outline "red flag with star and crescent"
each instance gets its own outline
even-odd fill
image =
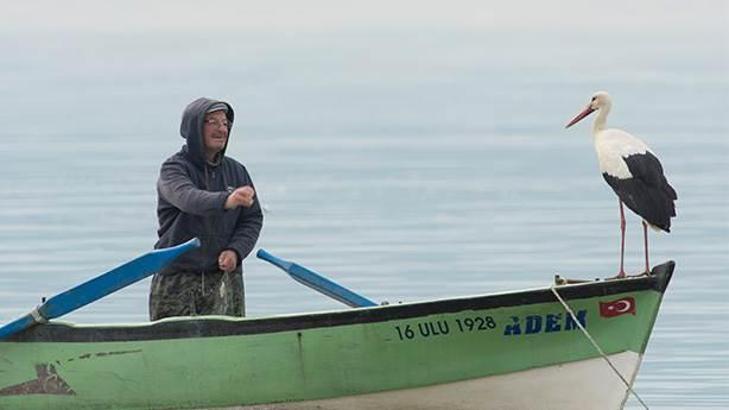
[[[600,316],[605,317],[613,317],[618,316],[629,313],[635,315],[636,307],[635,299],[632,297],[625,297],[623,298],[608,302],[599,302],[600,312]]]

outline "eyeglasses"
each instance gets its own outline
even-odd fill
[[[212,126],[216,128],[218,128],[222,126],[226,128],[230,128],[230,122],[226,120],[209,119],[205,119],[204,122],[207,125]]]

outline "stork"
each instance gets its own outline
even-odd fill
[[[592,129],[594,144],[598,159],[599,167],[603,177],[617,195],[619,199],[621,239],[620,269],[616,277],[621,278],[626,276],[624,268],[625,233],[626,224],[623,204],[642,218],[645,259],[645,273],[650,273],[647,226],[651,226],[655,230],[670,232],[671,218],[676,216],[674,200],[677,200],[677,194],[664,175],[662,166],[659,160],[644,142],[623,130],[606,128],[606,119],[613,104],[607,91],[599,91],[594,94],[586,108],[567,124],[565,128],[568,128],[597,110],[597,115],[594,120]]]

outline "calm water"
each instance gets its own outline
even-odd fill
[[[726,316],[729,281],[729,128],[725,115],[729,97],[729,47],[726,32],[667,37],[663,35],[566,37],[561,33],[503,33],[460,31],[429,33],[386,30],[376,33],[345,31],[305,35],[227,33],[226,44],[214,42],[214,36],[192,38],[185,33],[93,35],[28,35],[22,46],[12,38],[0,37],[0,89],[3,95],[0,138],[0,323],[25,313],[41,300],[148,250],[156,240],[155,185],[159,163],[182,144],[176,130],[183,105],[202,94],[229,100],[239,113],[228,152],[248,165],[267,211],[260,247],[315,269],[376,300],[405,301],[543,286],[556,274],[592,278],[616,273],[619,239],[617,200],[599,175],[587,122],[565,131],[563,125],[582,108],[593,91],[606,88],[615,98],[609,122],[644,138],[662,159],[670,180],[679,193],[678,214],[672,234],[651,234],[653,263],[674,259],[678,268],[667,293],[635,388],[652,408],[729,408],[729,333]],[[338,304],[298,284],[268,264],[250,258],[246,261],[247,303],[250,316],[340,308]],[[144,321],[147,317],[147,280],[67,316],[67,320],[86,323]],[[627,265],[634,272],[643,265],[639,218],[629,215]]]

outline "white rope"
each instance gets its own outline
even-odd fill
[[[30,313],[31,317],[33,318],[34,322],[41,324],[49,322],[48,321],[48,319],[41,314],[40,309],[39,311],[40,306],[36,306]]]
[[[615,366],[593,338],[578,319],[570,307],[561,297],[558,293],[554,284],[550,288],[555,296],[572,318],[579,328],[592,344],[595,348],[606,361],[613,371],[618,376],[628,389],[630,393],[632,393],[645,409],[648,409],[648,407],[638,394],[632,388],[630,384]]]

